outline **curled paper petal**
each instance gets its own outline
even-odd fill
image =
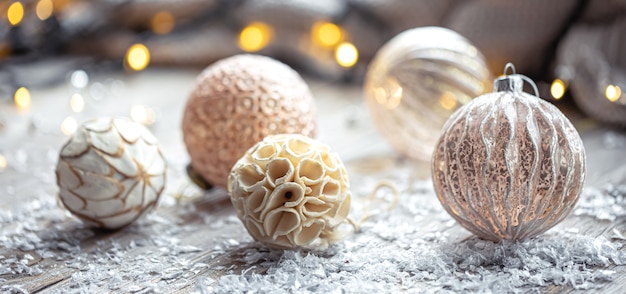
[[[265,138],[254,146],[233,166],[228,181],[231,200],[240,218],[250,234],[254,239],[275,247],[286,248],[313,246],[324,246],[337,239],[330,239],[337,226],[346,220],[350,205],[349,181],[342,162],[336,154],[331,153],[328,146],[302,135],[272,135]]]

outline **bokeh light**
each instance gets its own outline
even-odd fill
[[[327,47],[331,47],[337,45],[341,41],[343,36],[342,31],[336,24],[324,21],[319,21],[314,24],[312,28],[311,35],[314,42],[319,45]]]
[[[358,59],[358,51],[356,47],[352,44],[347,42],[342,42],[337,48],[335,52],[335,56],[337,63],[343,67],[349,68],[353,66],[357,63]]]
[[[452,92],[448,91],[444,91],[440,97],[439,99],[439,103],[444,109],[449,110],[450,110],[457,106],[457,101],[456,97]]]
[[[268,25],[264,23],[258,22],[253,22],[248,25],[240,31],[239,40],[239,45],[242,50],[249,52],[253,52],[258,51],[264,48],[271,41],[272,35],[272,28]]]
[[[71,135],[75,133],[78,126],[76,119],[74,117],[68,116],[62,122],[61,127],[61,131],[66,135]]]
[[[85,101],[82,95],[78,93],[75,94],[70,97],[70,107],[74,113],[75,112],[78,113],[83,111],[85,106]]]
[[[138,123],[140,123],[144,125],[151,125],[155,123],[156,119],[156,114],[153,109],[147,106],[141,105],[135,105],[131,107],[130,115],[132,120]]]
[[[615,102],[620,99],[622,92],[620,87],[615,85],[608,85],[605,90],[605,95],[608,100],[612,102]]]
[[[30,93],[28,89],[24,87],[19,87],[16,91],[14,95],[14,100],[15,104],[18,108],[25,109],[31,106],[31,97]]]
[[[70,77],[70,82],[72,86],[76,88],[81,89],[86,87],[89,81],[89,77],[85,71],[83,70],[77,70],[73,72],[72,73]]]
[[[565,84],[562,80],[558,79],[555,79],[552,83],[550,88],[550,92],[553,97],[553,98],[557,100],[562,98],[565,92],[565,88],[566,88]]]
[[[10,24],[14,26],[18,25],[22,20],[24,16],[24,8],[21,2],[17,1],[17,2],[12,3],[9,7],[7,11],[7,17]]]
[[[150,53],[148,49],[145,45],[137,43],[132,45],[128,50],[126,56],[126,61],[128,65],[131,69],[136,71],[140,71],[146,68],[150,61]]]
[[[171,12],[165,11],[161,11],[152,16],[151,23],[152,31],[157,34],[166,34],[172,31],[173,27],[174,29],[175,21],[174,17]]]
[[[0,154],[0,171],[4,170],[7,166],[7,164],[8,164],[6,159],[4,155]]]
[[[52,15],[54,8],[52,0],[40,0],[37,2],[36,9],[36,14],[39,19],[43,21],[47,19]]]

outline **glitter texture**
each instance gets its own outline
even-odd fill
[[[261,243],[253,241],[235,215],[230,204],[182,203],[172,207],[162,207],[146,217],[123,229],[124,235],[109,234],[92,230],[66,216],[50,195],[44,193],[10,211],[0,209],[0,292],[35,291],[28,278],[56,278],[60,281],[46,290],[52,293],[80,293],[105,291],[151,293],[168,293],[178,291],[202,293],[280,292],[327,293],[332,291],[351,293],[395,293],[399,291],[455,293],[460,292],[543,292],[549,290],[594,289],[605,285],[614,279],[617,266],[626,264],[622,232],[609,232],[602,236],[587,235],[584,228],[571,229],[571,224],[581,221],[575,216],[543,235],[520,242],[495,242],[478,239],[459,227],[437,201],[430,181],[416,181],[409,178],[411,166],[404,166],[384,175],[397,184],[401,194],[401,204],[391,212],[382,213],[363,224],[360,232],[347,235],[343,241],[323,251],[282,250],[267,248]],[[364,198],[375,185],[378,177],[351,172],[354,187],[353,212],[358,213],[362,207]],[[604,190],[584,190],[580,203],[600,202],[609,203],[624,193],[624,187],[608,186]],[[582,217],[605,218],[605,211],[586,206]],[[623,212],[626,208],[625,201],[615,201]],[[23,278],[11,280],[16,275]]]
[[[186,105],[182,126],[185,143],[192,161],[193,168],[212,184],[226,189],[228,175],[233,165],[250,147],[270,134],[297,133],[313,137],[315,133],[315,115],[313,98],[307,85],[296,72],[284,64],[267,57],[252,55],[238,55],[217,62],[203,71],[197,79],[196,87]]]
[[[517,74],[498,79],[496,85],[512,86],[509,90],[494,89],[494,93],[486,94],[476,98],[453,114],[444,127],[433,156],[432,165],[433,182],[439,199],[448,212],[464,227],[483,238],[494,240],[515,240],[535,236],[547,230],[565,218],[573,208],[582,190],[585,177],[585,150],[581,139],[571,122],[553,105],[537,97],[522,92],[522,80]]]

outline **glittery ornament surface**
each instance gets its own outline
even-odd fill
[[[293,134],[291,135],[272,135],[265,138],[250,149],[234,166],[229,177],[229,190],[231,199],[239,217],[253,238],[272,246],[286,248],[306,246],[311,244],[325,246],[335,238],[334,229],[345,220],[350,209],[350,196],[348,176],[345,167],[337,154],[330,151],[328,146],[306,136]]]
[[[62,149],[56,169],[57,182],[60,189],[59,197],[64,206],[82,220],[102,228],[115,229],[130,224],[148,210],[156,205],[165,185],[166,162],[155,137],[143,126],[126,119],[99,118],[85,123]]]
[[[455,110],[475,97],[483,93],[489,83],[489,72],[483,56],[469,41],[455,32],[444,28],[434,27],[424,27],[408,30],[398,35],[382,47],[370,64],[367,74],[364,88],[369,108],[377,128],[395,149],[407,156],[417,159],[429,160],[440,130],[446,120]]]
[[[480,96],[453,114],[445,125],[433,156],[432,165],[433,183],[439,199],[448,212],[464,227],[483,238],[495,240],[505,239],[514,240],[535,236],[547,230],[565,218],[573,208],[581,192],[585,176],[585,151],[579,135],[571,123],[556,107],[537,97],[522,92],[522,80],[516,74],[499,80],[509,89]]]
[[[270,58],[252,55],[238,55],[217,62],[202,72],[198,78],[196,87],[186,105],[183,121],[183,132],[184,140],[191,158],[193,168],[214,185],[225,188],[229,172],[234,163],[253,145],[268,135],[282,133],[298,133],[312,137],[315,132],[315,110],[313,98],[307,85],[298,74],[286,65]]]

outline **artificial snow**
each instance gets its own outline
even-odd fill
[[[27,293],[25,285],[10,282],[16,277],[36,277],[52,271],[71,271],[59,285],[49,288],[54,293],[85,293],[106,291],[140,293],[164,293],[179,289],[199,293],[267,292],[274,293],[394,293],[401,291],[425,293],[490,292],[542,292],[548,289],[591,289],[603,286],[614,278],[617,267],[625,264],[624,233],[615,229],[604,236],[587,236],[579,230],[560,225],[537,237],[521,242],[496,243],[479,239],[463,229],[445,212],[434,195],[430,181],[411,180],[408,170],[399,169],[382,176],[396,184],[400,192],[400,203],[391,211],[386,210],[390,195],[389,191],[379,190],[380,203],[367,203],[366,197],[380,179],[381,175],[358,175],[351,178],[355,197],[351,218],[359,219],[368,205],[379,208],[377,215],[364,222],[356,233],[346,224],[344,240],[325,249],[307,250],[281,250],[271,249],[251,239],[226,201],[221,204],[229,213],[216,214],[205,210],[193,201],[164,200],[170,205],[161,207],[145,218],[119,232],[93,230],[83,225],[57,206],[55,196],[43,190],[14,210],[0,212],[0,292]],[[605,222],[626,216],[625,186],[614,185],[599,189],[586,188],[572,216]],[[214,234],[213,238],[204,243],[194,242],[195,236]],[[90,238],[99,238],[95,245],[85,246]]]

